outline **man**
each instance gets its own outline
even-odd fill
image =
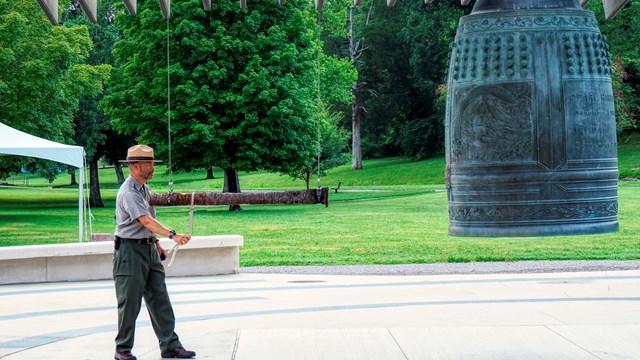
[[[178,234],[173,230],[169,230],[155,219],[155,208],[149,205],[150,191],[145,183],[153,177],[155,160],[153,149],[145,145],[137,145],[128,149],[127,159],[120,162],[127,162],[130,170],[130,175],[119,189],[116,201],[116,237],[113,266],[113,272],[118,308],[118,332],[115,339],[116,347],[115,360],[136,360],[131,351],[134,345],[135,323],[141,307],[141,301],[143,297],[150,316],[154,332],[158,338],[162,358],[193,358],[196,354],[183,348],[175,331],[175,317],[165,284],[165,274],[160,255],[164,258],[168,255],[158,242],[156,234],[169,237],[178,244],[184,245],[190,241],[190,235]]]

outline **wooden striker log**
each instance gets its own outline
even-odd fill
[[[206,206],[225,205],[262,204],[323,204],[328,208],[328,195],[329,189],[326,187],[316,190],[316,189],[293,191],[269,192],[226,193],[218,192],[205,192],[195,193],[194,198],[194,205]],[[191,193],[158,194],[154,193],[151,196],[150,205],[155,206],[187,206],[191,205]]]

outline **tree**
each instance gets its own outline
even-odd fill
[[[333,97],[326,96],[327,92],[322,90],[320,97],[325,107],[317,112],[323,116],[344,118],[347,111],[352,121],[351,131],[353,135],[351,139],[354,169],[362,168],[359,137],[360,131],[360,116],[354,116],[360,114],[363,107],[359,104],[360,99],[357,95],[357,91],[362,85],[358,75],[359,63],[358,59],[364,49],[361,42],[356,40],[354,36],[354,13],[357,9],[350,0],[335,0],[326,4],[318,16],[318,21],[321,32],[320,36],[322,41],[323,51],[321,55],[323,67],[321,84],[330,83],[336,83],[335,76],[326,76],[327,69],[337,67],[342,70],[332,72],[344,75],[342,81],[350,86],[342,86],[338,88],[348,92]],[[334,138],[340,138],[343,133],[341,129],[333,135]],[[346,104],[352,105],[350,110],[343,109]],[[332,92],[328,94],[338,95]]]
[[[343,52],[331,48],[340,47],[340,40],[346,36],[345,21],[347,10],[352,7],[350,2],[342,0],[329,3],[324,7],[322,12],[317,12],[317,29],[320,40],[317,49],[317,77],[315,82],[316,92],[316,98],[314,119],[317,129],[317,139],[315,143],[315,154],[312,158],[304,159],[301,167],[292,169],[288,174],[291,178],[305,180],[306,188],[310,189],[310,180],[315,172],[319,177],[326,175],[328,170],[344,164],[348,161],[345,151],[349,138],[347,132],[338,125],[344,114],[334,108],[340,108],[352,101],[351,85],[357,80],[357,72],[353,67],[348,56],[344,56]]]
[[[299,179],[305,181],[308,190],[314,173],[319,176],[325,176],[329,170],[348,162],[350,156],[346,151],[349,135],[347,131],[337,127],[343,115],[335,112],[329,113],[326,106],[318,104],[319,109],[318,114],[318,132],[317,146],[320,150],[315,156],[306,160],[303,167],[287,174],[294,179]]]
[[[90,148],[87,152],[88,161],[93,164],[93,169],[97,169],[97,161],[102,158],[109,164],[113,164],[118,184],[122,184],[125,180],[122,168],[123,164],[118,161],[126,157],[127,149],[135,143],[132,137],[118,133],[111,127],[111,119],[99,106],[104,94],[109,91],[107,86],[104,91],[96,96],[92,94],[85,96],[81,102],[81,111],[83,107],[82,101],[92,103],[88,106],[85,106],[86,112],[79,111],[76,115],[76,127],[84,129],[85,136],[76,136],[76,141]],[[62,14],[69,18],[65,25],[76,23],[83,24],[88,27],[94,45],[87,62],[94,65],[104,64],[112,66],[114,62],[113,51],[115,42],[121,34],[114,21],[117,14],[125,11],[115,6],[116,0],[101,0],[98,4],[97,14],[99,22],[95,23],[89,22],[81,11],[78,1],[74,0],[71,6]],[[90,200],[93,206],[98,206],[101,202],[98,173],[94,170],[90,175],[91,179],[91,195]],[[88,121],[80,121],[83,117]]]
[[[471,7],[461,7],[459,1],[438,1],[427,5],[420,2],[400,2],[390,8],[380,1],[366,0],[355,14],[354,21],[352,56],[358,68],[358,81],[354,86],[354,102],[352,114],[352,124],[354,142],[352,168],[357,169],[359,164],[356,143],[359,137],[362,141],[362,156],[403,156],[419,159],[437,154],[443,150],[444,122],[443,107],[439,105],[436,90],[445,81],[448,58],[449,46],[454,36],[459,18]]]
[[[406,21],[399,34],[409,50],[408,63],[408,78],[410,98],[407,115],[404,119],[399,119],[397,144],[401,155],[407,157],[418,160],[434,156],[443,153],[444,147],[445,98],[442,93],[445,84],[449,58],[449,48],[455,36],[459,19],[464,14],[463,9],[457,2],[437,2],[426,6],[420,3],[411,3],[405,10]]]
[[[352,170],[358,170],[362,169],[361,127],[365,111],[363,95],[360,90],[366,83],[362,80],[359,72],[358,78],[353,84],[351,88],[353,95],[351,110],[352,149]],[[356,41],[354,12],[356,8],[352,7],[349,10],[348,27],[349,57],[355,69],[362,69],[362,64],[360,58],[365,50],[364,42],[364,38],[360,38]],[[369,4],[366,16],[363,21],[363,27],[367,27],[370,21],[373,8],[373,0]]]
[[[261,169],[285,173],[299,166],[303,160],[313,156],[315,132],[313,112],[314,88],[307,85],[314,83],[316,47],[314,11],[307,2],[295,0],[278,7],[268,0],[252,2],[249,9],[241,9],[234,3],[225,2],[213,3],[211,12],[204,12],[197,0],[172,3],[172,17],[169,22],[170,42],[170,74],[172,161],[176,170],[189,170],[213,165],[223,168],[226,174]],[[166,34],[167,23],[162,19],[155,4],[147,2],[139,5],[139,16],[118,16],[117,20],[126,36],[115,45],[116,67],[110,85],[110,92],[103,101],[103,106],[112,117],[117,130],[136,136],[139,141],[155,145],[159,154],[166,157],[168,152]],[[237,191],[240,185],[230,180],[229,191]]]
[[[76,131],[74,138],[76,142],[84,147],[89,168],[89,184],[90,190],[89,203],[91,207],[103,207],[100,190],[98,171],[98,160],[105,155],[105,148],[107,136],[111,134],[110,118],[105,115],[103,111],[98,108],[98,104],[103,95],[102,86],[87,93],[81,98],[79,107],[74,116],[74,123]],[[111,54],[118,32],[113,20],[115,13],[112,0],[106,0],[99,2],[97,13],[98,23],[90,23],[82,13],[78,2],[74,0],[65,10],[63,17],[65,26],[73,26],[82,25],[86,26],[95,45],[90,52],[85,63],[104,69],[99,80],[103,86],[110,74],[113,59]]]
[[[104,145],[105,153],[104,158],[107,163],[113,164],[117,179],[117,184],[122,184],[125,180],[124,174],[122,168],[124,164],[118,161],[125,159],[127,154],[127,149],[135,144],[135,140],[132,136],[123,135],[112,129],[108,131],[108,134]]]
[[[85,93],[95,91],[100,88],[100,81],[105,69],[83,64],[90,51],[92,44],[85,26],[51,26],[35,1],[27,0],[0,0],[0,118],[4,123],[31,134],[55,141],[72,144],[73,132],[73,115],[79,104],[80,97]],[[13,157],[1,157],[0,162],[0,177],[6,178],[10,173],[31,160]],[[52,181],[60,169],[60,165],[44,166],[39,171]]]

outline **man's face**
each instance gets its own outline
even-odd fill
[[[150,180],[153,176],[154,170],[154,163],[150,161],[141,161],[143,162],[138,162],[134,164],[134,167],[136,167],[138,176],[140,177],[146,181]]]

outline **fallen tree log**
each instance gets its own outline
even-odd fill
[[[203,206],[232,205],[276,204],[323,204],[328,208],[328,198],[329,190],[327,186],[325,188],[305,190],[289,191],[275,191],[236,193],[210,192],[203,192],[195,193],[193,204]],[[179,193],[163,194],[151,193],[150,205],[155,206],[191,206],[192,193]]]

